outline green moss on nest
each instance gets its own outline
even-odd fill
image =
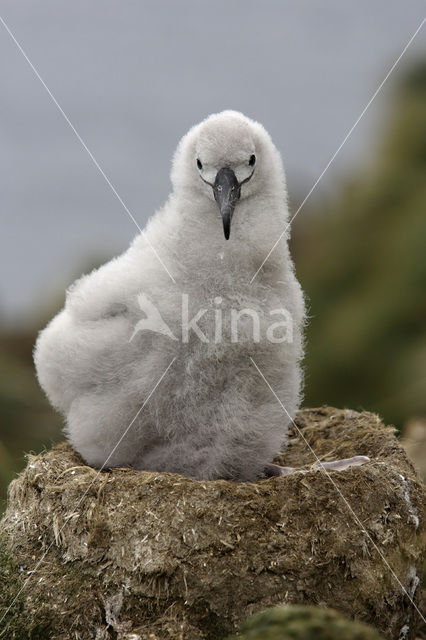
[[[48,612],[47,607],[37,609],[37,620],[33,619],[26,607],[26,595],[23,589],[24,581],[15,562],[10,554],[5,540],[0,537],[0,630],[0,637],[10,640],[50,640],[50,621],[42,614]]]
[[[0,618],[4,618],[1,624],[2,628],[7,629],[12,621],[18,633],[18,626],[21,626],[19,634],[12,637],[24,637],[23,633],[27,631],[19,624],[22,618],[23,604],[23,599],[19,594],[21,583],[16,565],[12,558],[8,553],[6,542],[0,537]]]
[[[372,628],[360,622],[348,620],[333,610],[318,607],[298,606],[278,607],[269,609],[250,618],[244,624],[242,628],[242,635],[238,636],[239,640],[381,640],[381,636]],[[235,635],[227,640],[238,640]]]

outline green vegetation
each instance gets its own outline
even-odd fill
[[[48,615],[49,611],[47,605],[37,607],[25,605],[28,598],[23,589],[26,575],[21,573],[8,551],[5,541],[0,537],[0,602],[1,636],[10,640],[50,640]],[[33,614],[37,611],[37,615]]]
[[[335,611],[318,607],[300,606],[293,606],[289,607],[277,607],[266,610],[250,618],[243,624],[240,640],[380,640],[381,636],[372,628],[359,622],[346,619]],[[228,640],[238,640],[235,637]]]
[[[29,330],[24,332],[15,333],[3,331],[0,336],[0,410],[2,417],[0,432],[0,514],[5,505],[6,487],[17,471],[25,465],[25,453],[31,451],[40,451],[44,446],[49,447],[52,441],[60,437],[61,418],[53,411],[40,389],[35,375],[32,360],[32,349],[38,332]]]
[[[374,158],[345,184],[330,210],[317,210],[298,217],[294,232],[294,254],[298,276],[308,296],[311,319],[307,330],[306,389],[305,406],[316,406],[323,403],[378,412],[385,420],[401,428],[408,418],[426,414],[426,211],[426,63],[414,69],[406,76],[393,97],[392,107]]]

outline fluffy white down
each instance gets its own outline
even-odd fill
[[[250,280],[288,221],[285,178],[279,154],[263,126],[234,111],[227,111],[213,115],[191,129],[178,146],[172,168],[173,191],[163,208],[150,219],[143,234],[138,235],[125,253],[75,282],[67,291],[65,307],[39,335],[34,352],[38,379],[53,406],[65,416],[67,438],[88,463],[96,467],[131,465],[138,469],[177,472],[199,479],[254,480],[284,445],[289,420],[251,362],[250,356],[254,359],[291,415],[299,406],[302,375],[300,364],[303,348],[304,301],[284,236],[251,285]],[[211,339],[206,345],[191,330],[188,343],[149,331],[140,331],[130,340],[137,322],[143,318],[136,296],[143,292],[158,309],[176,337],[181,338],[181,292],[188,294],[190,318],[202,307],[210,310],[198,324]],[[228,242],[224,237],[221,218],[211,187],[201,180],[196,158],[203,160],[202,176],[211,181],[222,166],[232,167],[241,182],[247,174],[250,154],[257,156],[253,176],[241,189],[241,197],[236,206]],[[269,310],[285,307],[293,318],[293,343],[272,344],[265,338],[265,328],[271,324]],[[261,319],[261,341],[253,341],[251,318],[240,321],[238,342],[230,341],[227,309],[257,309]],[[223,340],[215,344],[212,324],[216,297],[222,298]],[[108,457],[175,355],[175,361],[113,454]],[[174,284],[150,247],[151,243],[175,279]]]

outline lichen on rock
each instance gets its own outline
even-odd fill
[[[296,429],[291,430],[288,449],[277,461],[301,469],[287,476],[248,483],[235,483],[223,480],[204,482],[173,474],[117,469],[100,473],[88,467],[66,442],[36,456],[29,456],[27,468],[10,484],[7,509],[0,525],[8,574],[1,568],[0,574],[12,592],[0,588],[0,619],[26,581],[25,587],[4,619],[9,639],[45,637],[56,640],[81,639],[219,640],[236,632],[247,617],[274,605],[307,604],[330,606],[349,617],[372,624],[387,638],[397,638],[404,627],[407,640],[413,639],[418,615],[409,598],[418,601],[417,586],[425,550],[425,489],[393,432],[373,414],[326,407],[298,412],[295,424],[321,460],[368,455],[371,463],[328,475],[314,466],[312,453]],[[43,628],[48,635],[36,635]]]

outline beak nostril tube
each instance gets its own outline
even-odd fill
[[[230,235],[231,222],[236,203],[239,198],[239,191],[237,191],[239,184],[236,176],[233,170],[225,166],[218,171],[213,187],[214,196],[221,212],[225,239],[228,240]]]
[[[213,189],[214,197],[219,207],[223,221],[225,239],[229,240],[231,222],[235,206],[241,195],[241,186],[249,181],[253,175],[254,169],[248,177],[239,182],[233,170],[228,167],[223,167],[218,172],[213,184],[200,175],[201,179]]]
[[[241,183],[239,183],[234,171],[228,167],[223,167],[217,173],[214,184],[212,185],[215,199],[219,207],[222,216],[225,240],[228,240],[230,235],[231,222],[236,204],[240,197],[241,193],[241,185],[249,180],[252,174],[245,180]]]

